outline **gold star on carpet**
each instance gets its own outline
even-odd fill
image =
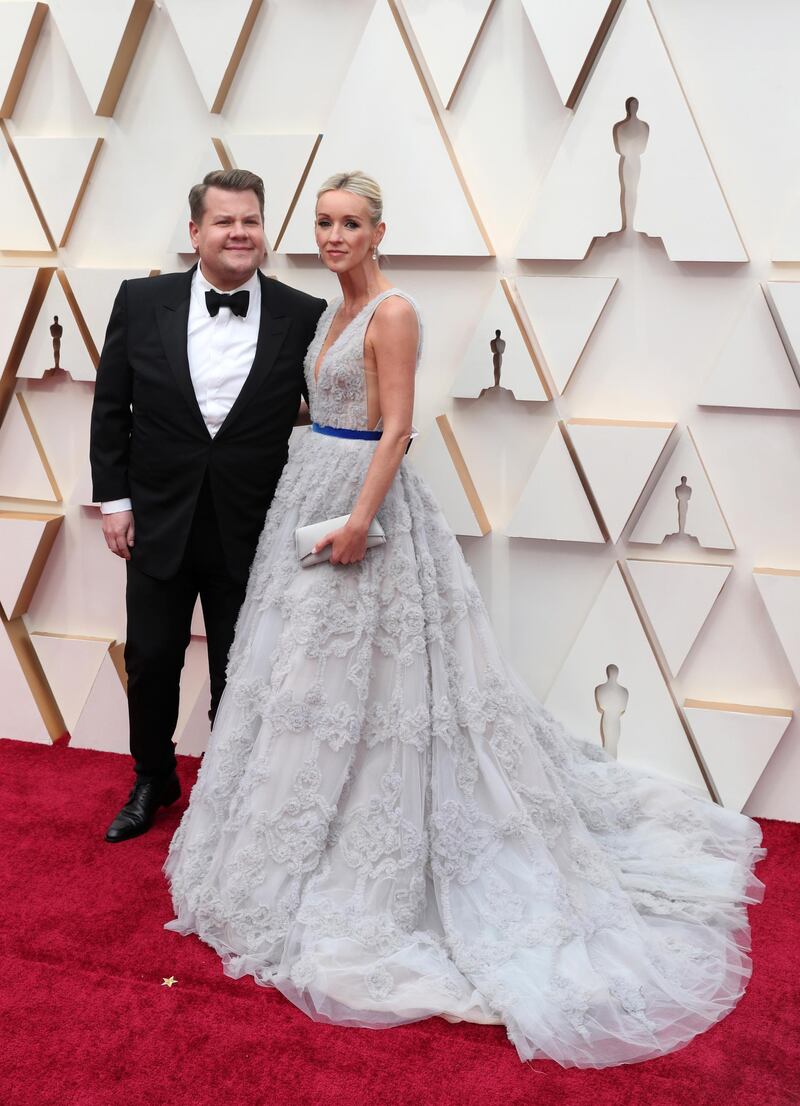
[[[160,985],[170,988],[179,981],[174,977],[170,976],[162,979],[162,984]]]

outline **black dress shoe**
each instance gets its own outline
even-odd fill
[[[182,795],[177,774],[174,772],[164,779],[138,778],[126,802],[109,827],[105,835],[105,840],[114,843],[126,840],[145,833],[151,827],[157,809],[161,806],[169,806]]]

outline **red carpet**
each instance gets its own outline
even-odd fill
[[[739,1106],[792,1106],[800,1101],[800,824],[764,822],[767,857],[757,869],[767,888],[764,904],[752,909],[754,976],[745,998],[727,1019],[677,1053],[643,1064],[599,1071],[564,1070],[551,1062],[521,1064],[501,1028],[449,1024],[439,1019],[381,1032],[315,1025],[276,993],[224,977],[216,954],[193,937],[184,938],[161,928],[172,915],[161,866],[194,777],[195,761],[181,758],[184,799],[160,815],[148,835],[113,847],[102,840],[104,828],[128,793],[131,775],[128,759],[118,755],[0,740],[1,881],[0,916],[0,1106],[377,1106],[522,1106]],[[170,989],[160,982],[171,975],[179,981]]]

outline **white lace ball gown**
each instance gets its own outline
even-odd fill
[[[747,903],[761,901],[763,886],[753,873],[762,835],[756,822],[653,776],[621,766],[599,747],[567,734],[502,659],[476,584],[450,529],[422,479],[403,461],[378,515],[388,539],[356,566],[299,568],[293,543],[295,527],[350,512],[376,444],[308,432],[296,437],[259,541],[229,660],[228,682],[191,798],[165,861],[176,917],[166,928],[197,935],[221,955],[225,973],[275,987],[314,1019],[375,1028],[435,1016],[503,1024],[522,1058],[551,1057],[563,1065],[597,1067],[646,1059],[675,1049],[723,1017],[740,999],[750,973]],[[305,365],[313,418],[338,428],[367,428],[363,341],[371,315],[391,290],[372,300],[328,349],[315,382],[313,370],[340,300],[322,315]]]

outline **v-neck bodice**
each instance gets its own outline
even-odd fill
[[[398,295],[410,303],[420,318],[414,299],[399,289],[391,287],[370,300],[354,318],[350,320],[325,352],[320,363],[318,375],[315,380],[315,368],[335,317],[342,304],[342,296],[334,299],[319,319],[316,331],[305,357],[304,368],[312,417],[316,422],[331,426],[358,429],[368,429],[367,390],[364,359],[364,339],[368,325],[379,305],[389,296]],[[417,354],[418,365],[422,342],[422,324],[419,320],[420,338]]]

